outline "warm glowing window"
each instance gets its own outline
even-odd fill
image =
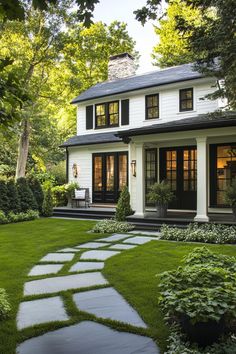
[[[146,96],[146,119],[155,119],[159,118],[159,94],[154,94],[156,95],[152,95]]]
[[[119,125],[119,103],[120,102],[116,101],[114,102],[110,102],[96,105],[95,113],[96,123],[96,128],[114,127]]]
[[[193,110],[193,88],[189,88],[187,89],[181,89],[179,92],[180,98],[179,96],[180,104],[180,109],[179,107],[180,112],[186,111],[190,111]]]

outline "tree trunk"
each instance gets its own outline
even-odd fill
[[[30,131],[30,127],[29,118],[25,118],[22,125],[22,130],[19,141],[17,162],[16,173],[15,178],[17,179],[21,177],[25,177],[26,166],[28,155],[29,145]]]

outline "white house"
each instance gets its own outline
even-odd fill
[[[196,211],[195,221],[208,221],[208,212],[231,212],[225,203],[224,192],[226,187],[236,175],[236,114],[224,112],[220,114],[209,114],[221,108],[222,100],[209,100],[205,96],[215,91],[217,82],[214,78],[205,76],[193,70],[192,64],[182,65],[141,75],[135,75],[133,58],[129,54],[125,53],[110,58],[108,81],[95,85],[74,99],[72,103],[77,106],[77,135],[71,138],[62,145],[67,150],[67,172],[69,181],[77,181],[81,187],[89,188],[92,202],[97,204],[116,203],[123,187],[127,184],[131,195],[131,203],[136,216],[143,217],[146,211],[153,207],[146,202],[146,194],[150,185],[157,181],[168,180],[176,196],[175,201],[168,207],[172,210],[185,211]],[[78,170],[77,176],[73,171]]]

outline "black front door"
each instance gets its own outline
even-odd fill
[[[93,154],[93,202],[106,203],[116,203],[119,197],[120,192],[128,183],[128,152],[115,152],[113,153],[103,153]]]
[[[160,180],[165,180],[169,182],[173,191],[175,195],[175,199],[169,206],[170,209],[177,209],[194,210],[196,209],[197,189],[197,152],[196,147],[178,147],[176,148],[164,148],[160,149]]]

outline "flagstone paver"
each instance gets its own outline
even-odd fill
[[[77,262],[70,268],[69,272],[77,272],[82,271],[99,270],[104,268],[104,262]]]
[[[57,253],[75,253],[80,251],[80,249],[76,248],[63,248],[65,249],[58,250]]]
[[[55,274],[59,272],[62,268],[65,265],[63,264],[50,264],[46,265],[37,265],[33,267],[28,275],[31,276],[37,276],[42,275]]]
[[[17,328],[21,330],[21,329],[39,324],[56,321],[65,321],[70,319],[66,313],[63,303],[60,297],[56,296],[58,297],[53,297],[44,299],[34,300],[21,303],[17,317]]]
[[[39,261],[42,262],[67,262],[72,260],[74,256],[74,253],[67,253],[63,254],[57,253],[50,253],[48,254]]]
[[[126,234],[114,234],[111,236],[109,236],[105,238],[100,239],[97,241],[112,242],[116,242],[124,239],[130,237],[130,235]]]
[[[149,354],[159,354],[159,351],[156,345],[152,339],[147,337],[129,333],[116,331],[105,326],[91,321],[85,321],[78,324],[50,332],[38,337],[27,340],[17,347],[17,354],[79,354]]]
[[[77,247],[82,248],[91,249],[95,249],[105,247],[109,245],[107,243],[97,242],[87,242],[89,243],[82,244],[77,246]]]
[[[138,327],[146,328],[146,325],[137,313],[123,298],[114,288],[104,288],[106,289],[101,289],[89,291],[78,293],[73,295],[73,298],[78,308],[83,311],[90,313],[96,316],[101,318],[114,320],[122,322]]]
[[[82,260],[86,260],[90,259],[97,260],[105,260],[115,255],[121,253],[117,251],[105,250],[95,250],[93,251],[87,251],[82,254],[81,257]]]
[[[156,237],[139,236],[138,236],[134,236],[136,237],[129,238],[128,240],[125,240],[122,242],[127,243],[138,245],[141,245],[153,240],[158,240],[158,238]]]
[[[121,244],[115,244],[111,246],[110,245],[109,249],[120,250],[126,250],[131,249],[137,247],[137,245]]]
[[[84,288],[93,286],[104,285],[108,284],[107,280],[103,276],[100,272],[90,272],[90,273],[70,275],[57,277],[53,277],[44,279],[36,280],[25,283],[24,290],[24,295],[32,295],[47,294],[54,293],[71,289]]]
[[[124,251],[158,238],[145,236],[134,236],[130,234],[114,234],[105,238],[73,247],[64,248],[53,253],[46,254],[39,262],[55,262],[60,263],[35,265],[30,271],[29,276],[53,274],[59,272],[66,263],[72,261],[76,252],[83,251],[78,261],[70,267],[67,275],[47,277],[43,279],[29,281],[24,284],[24,296],[55,294],[54,297],[48,297],[41,299],[21,302],[17,317],[17,325],[19,330],[35,325],[56,321],[67,321],[69,318],[64,307],[62,299],[64,295],[58,296],[59,292],[76,289],[85,290],[71,295],[78,309],[93,315],[100,318],[118,321],[137,327],[146,328],[146,325],[137,313],[115,289],[110,287],[88,290],[86,288],[110,285],[99,270],[103,269],[105,260]],[[75,325],[59,329],[28,340],[19,345],[17,349],[17,354],[78,354],[78,349],[80,354],[159,354],[159,350],[151,338],[124,332],[120,332],[95,322],[84,321]],[[70,274],[70,272],[84,272],[79,274]],[[96,248],[108,247],[104,250]]]

